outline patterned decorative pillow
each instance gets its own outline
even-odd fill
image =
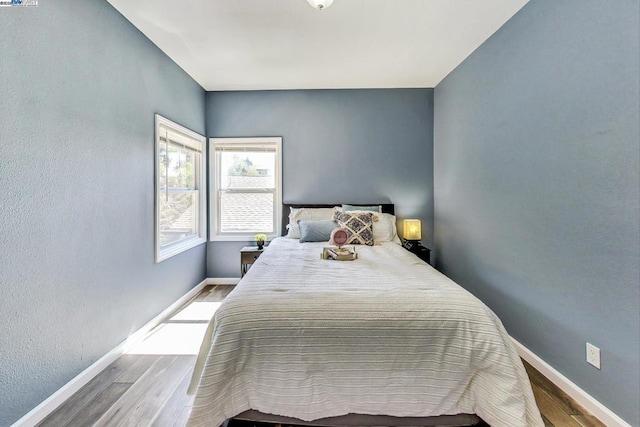
[[[376,211],[373,218],[373,225],[374,245],[389,241],[399,244],[401,243],[397,234],[396,221],[396,217],[393,215],[385,213],[381,213]],[[335,207],[333,211],[340,212],[348,211],[353,212],[362,210],[360,209],[346,209],[343,207]],[[371,208],[378,208],[378,206],[371,206]],[[357,208],[361,206],[353,206]]]
[[[374,212],[354,211],[336,211],[334,214],[334,220],[338,223],[339,227],[344,228],[348,234],[348,238],[345,244],[359,244],[372,246],[374,243],[373,230]]]

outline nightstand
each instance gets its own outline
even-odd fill
[[[430,254],[431,250],[423,245],[418,241],[410,241],[402,238],[402,245],[403,247],[416,255],[422,260],[429,264],[430,264]]]
[[[256,246],[246,246],[241,249],[241,278],[245,275],[251,265],[256,261],[263,251],[265,249],[260,249]]]

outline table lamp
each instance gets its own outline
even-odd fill
[[[403,235],[404,239],[411,241],[417,241],[421,240],[421,221],[418,219],[405,219],[403,222]]]

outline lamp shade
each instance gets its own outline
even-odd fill
[[[319,10],[322,10],[328,8],[332,4],[334,0],[307,0],[310,5]]]
[[[421,221],[417,219],[405,219],[403,222],[403,235],[405,239],[410,240],[421,240]]]

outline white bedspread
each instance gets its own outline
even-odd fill
[[[475,297],[397,244],[389,243],[371,247],[356,246],[360,259],[353,261],[320,260],[323,243],[300,243],[293,239],[280,238],[273,241],[219,308],[211,322],[202,346],[190,390],[196,395],[188,426],[219,426],[223,421],[249,409],[307,420],[352,413],[400,416],[427,416],[464,413],[475,413],[494,427],[543,426],[526,373],[510,338],[496,315]]]

